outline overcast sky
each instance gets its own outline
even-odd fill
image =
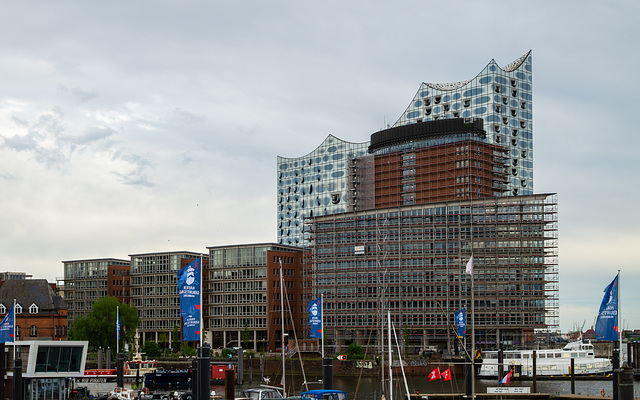
[[[298,157],[312,151],[330,134],[351,142],[367,142],[371,133],[397,121],[422,82],[445,83],[473,79],[493,58],[501,67],[533,50],[534,158],[534,188],[537,193],[559,193],[560,328],[564,331],[586,322],[585,329],[593,324],[604,288],[621,268],[622,311],[626,326],[640,329],[638,251],[640,244],[639,133],[638,122],[640,54],[638,49],[640,2],[634,0],[610,2],[580,1],[358,1],[69,1],[33,2],[2,1],[0,18],[0,271],[24,271],[51,281],[63,276],[62,260],[110,257],[128,259],[130,254],[178,250],[205,251],[206,246],[276,241],[276,156]]]

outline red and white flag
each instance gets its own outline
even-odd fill
[[[447,381],[451,380],[451,373],[449,368],[441,373],[441,377],[443,381]]]
[[[435,380],[437,379],[441,379],[441,375],[439,370],[440,369],[436,368],[429,374],[429,381]]]

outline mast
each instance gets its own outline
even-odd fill
[[[388,314],[388,320],[387,318],[388,326],[388,345],[389,367],[389,400],[393,400],[393,389],[392,366],[392,359],[391,336],[391,327],[390,310],[387,310]]]
[[[282,364],[282,368],[283,374],[282,378],[283,390],[283,397],[287,398],[286,389],[286,384],[285,361],[285,357],[284,340],[285,336],[284,327],[284,286],[282,260],[282,258],[279,258],[280,270],[280,284],[281,306],[281,344]]]
[[[200,316],[199,320],[200,328],[200,337],[199,344],[202,349],[204,332],[203,317],[204,308],[203,305],[203,283],[204,277],[203,258],[201,253],[200,262],[200,288],[199,292]]]
[[[618,278],[617,276],[618,284],[618,292],[617,290],[618,298],[618,315],[617,313],[618,321],[618,328],[619,348],[620,366],[621,368],[623,363],[622,350],[622,340],[623,328],[621,322],[622,322],[621,317],[621,288],[620,269],[618,269]]]

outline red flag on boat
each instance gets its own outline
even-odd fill
[[[441,373],[441,377],[443,381],[447,381],[451,380],[451,373],[449,368]]]
[[[440,369],[436,368],[429,374],[429,381],[435,380],[437,379],[441,379],[441,375],[439,370]]]

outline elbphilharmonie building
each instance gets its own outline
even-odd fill
[[[533,194],[533,153],[532,56],[530,51],[506,66],[501,67],[493,60],[473,79],[452,83],[422,83],[406,109],[392,128],[432,121],[447,119],[482,119],[485,134],[483,142],[504,148],[506,152],[503,169],[507,172],[506,189],[501,191],[500,196],[527,195]],[[277,162],[277,231],[278,243],[297,246],[306,246],[310,243],[304,234],[305,219],[315,217],[374,207],[369,201],[375,190],[366,182],[354,185],[354,177],[365,168],[372,168],[366,159],[376,154],[392,151],[394,147],[369,149],[371,142],[352,143],[330,135],[316,149],[305,155],[291,158],[279,156]],[[360,192],[360,205],[354,201],[356,192]]]

